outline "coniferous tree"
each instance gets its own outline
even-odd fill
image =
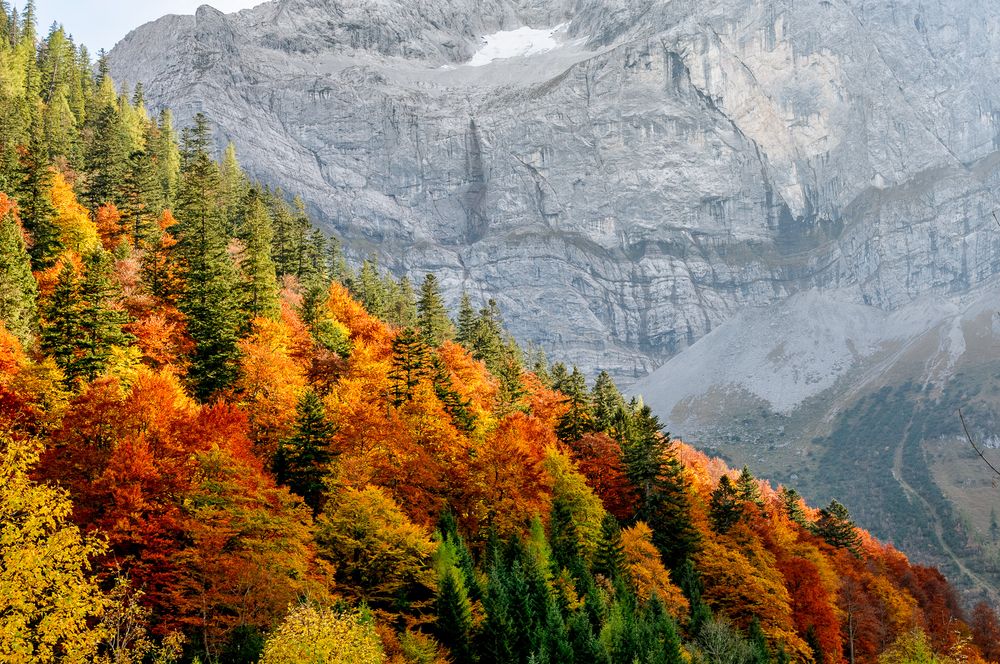
[[[713,619],[711,611],[703,599],[704,588],[699,574],[693,562],[689,558],[680,567],[676,576],[678,585],[688,600],[690,609],[688,624],[688,631],[691,636],[697,636],[703,626]]]
[[[456,334],[455,341],[467,348],[471,350],[475,332],[476,324],[476,313],[472,305],[471,300],[467,292],[463,290],[460,301],[458,314],[455,326],[456,328]]]
[[[716,489],[711,493],[709,516],[713,529],[720,534],[725,534],[739,521],[742,515],[742,503],[739,498],[737,488],[727,475],[722,475]]]
[[[52,265],[62,248],[59,236],[59,231],[55,223],[56,213],[51,200],[53,172],[48,159],[48,149],[44,141],[43,130],[40,123],[36,122],[31,129],[30,141],[20,160],[17,196],[22,222],[31,239],[30,250],[33,268],[37,270],[46,268]]]
[[[471,640],[472,624],[472,614],[471,605],[459,571],[452,566],[442,574],[439,580],[439,587],[435,603],[435,613],[437,617],[435,625],[438,638],[449,650],[456,662],[472,662],[472,644]]]
[[[413,328],[404,328],[392,342],[392,369],[389,375],[392,393],[392,400],[395,405],[399,406],[413,398],[413,392],[422,379],[429,377],[431,364],[429,349]]]
[[[81,377],[91,380],[102,374],[110,359],[113,347],[126,345],[131,339],[122,329],[127,319],[125,314],[114,301],[121,295],[112,275],[112,256],[99,247],[84,258],[84,274],[79,286],[80,305],[78,311],[79,338],[77,344],[79,353],[69,372],[70,377]]]
[[[671,616],[667,612],[665,607],[659,596],[654,594],[645,610],[643,618],[643,650],[645,657],[643,661],[653,664],[684,664],[686,660],[682,652],[682,645],[676,624]]]
[[[138,248],[145,243],[154,241],[160,233],[156,223],[158,216],[165,205],[162,185],[158,178],[152,156],[147,151],[134,151],[129,157],[127,170],[120,197],[122,221],[132,239],[133,247]]]
[[[638,406],[630,413],[620,413],[619,418],[628,421],[619,427],[624,431],[623,458],[627,476],[641,498],[637,518],[644,521],[653,529],[653,541],[668,567],[676,569],[697,552],[700,542],[700,534],[693,521],[688,486],[683,467],[676,455],[667,436],[662,433],[662,425],[647,405]]]
[[[594,556],[593,573],[602,575],[614,583],[625,575],[627,560],[625,554],[620,525],[615,517],[608,513],[602,519],[600,538]]]
[[[332,456],[330,447],[336,428],[326,417],[322,401],[315,391],[307,389],[298,402],[295,434],[281,445],[279,457],[275,464],[276,479],[302,498],[317,514],[320,510],[325,486],[324,482]]]
[[[433,384],[436,395],[452,419],[456,427],[465,432],[470,432],[474,430],[476,421],[475,417],[471,410],[471,400],[464,398],[454,389],[449,371],[439,356],[435,355],[431,360],[433,372]]]
[[[386,283],[387,302],[386,307],[386,321],[397,327],[413,327],[418,323],[416,297],[408,277],[403,276],[398,283],[394,282],[391,277],[387,278]]]
[[[244,307],[250,318],[261,317],[276,317],[279,310],[278,294],[279,288],[271,255],[273,230],[265,204],[256,190],[251,190],[242,203],[243,214],[239,235],[243,243],[243,249],[240,257],[241,287],[243,294]]]
[[[26,348],[31,346],[37,321],[36,299],[37,295],[37,285],[33,275],[22,228],[14,212],[10,210],[0,218],[0,319],[9,331],[17,337]]]
[[[739,501],[746,505],[753,505],[763,510],[764,504],[762,497],[759,484],[756,479],[746,466],[744,466],[735,484],[736,495]]]
[[[551,380],[550,382],[552,389],[559,391],[563,391],[564,386],[571,376],[566,366],[563,362],[557,362],[552,365],[550,374]]]
[[[178,195],[177,252],[180,256],[185,284],[179,307],[188,317],[188,330],[196,346],[191,361],[191,373],[197,395],[203,399],[231,384],[236,376],[237,342],[243,319],[238,300],[233,295],[237,290],[236,270],[227,250],[228,242],[216,204],[219,185],[218,169],[210,155],[210,130],[207,118],[200,114],[195,117],[195,127],[185,131],[183,161],[183,173]]]
[[[748,639],[750,645],[752,649],[752,660],[751,664],[769,664],[771,657],[766,637],[762,629],[758,618],[754,617],[750,625]]]
[[[571,505],[564,496],[556,496],[552,502],[550,521],[550,534],[549,539],[553,563],[557,569],[564,568],[570,571],[574,576],[578,577],[585,571],[581,547],[581,536],[574,520],[574,513]]]
[[[72,261],[65,259],[62,263],[53,291],[43,306],[43,319],[41,329],[41,344],[44,351],[53,358],[66,375],[68,381],[76,376],[76,359],[78,344],[81,335],[80,322],[81,299],[79,291],[79,277]]]
[[[453,335],[452,325],[442,298],[437,280],[434,274],[428,273],[421,284],[419,297],[417,301],[417,328],[428,345],[432,347],[440,346],[444,341]]]
[[[562,384],[560,390],[565,396],[564,403],[568,404],[568,411],[560,418],[557,428],[557,434],[562,441],[569,443],[577,442],[585,434],[593,430],[593,419],[591,410],[590,395],[587,390],[586,379],[575,365],[573,372]]]
[[[787,517],[793,522],[804,528],[808,527],[808,522],[805,511],[803,507],[801,497],[794,488],[782,488],[780,497]]]
[[[103,204],[108,203],[114,204],[120,209],[126,206],[123,194],[129,173],[129,157],[133,151],[133,145],[119,110],[116,105],[108,103],[102,106],[97,112],[93,128],[93,135],[88,144],[85,160],[89,175],[84,198],[91,210],[95,210]]]
[[[829,544],[837,548],[844,548],[859,556],[860,552],[861,539],[856,526],[851,519],[847,508],[836,500],[832,500],[829,506],[820,510],[819,516],[813,527],[815,533],[821,537]]]
[[[355,292],[369,313],[378,318],[385,319],[388,312],[388,295],[383,281],[379,273],[378,264],[374,257],[364,260],[356,285]]]
[[[591,399],[593,415],[593,427],[599,431],[609,431],[613,426],[616,413],[627,405],[610,375],[605,371],[601,371],[596,380],[591,395]]]
[[[245,210],[247,199],[251,194],[250,186],[238,162],[234,145],[230,142],[224,151],[222,160],[219,166],[219,203],[223,228],[228,236],[236,234],[237,224],[241,216],[248,214]],[[270,237],[267,242],[272,242]]]

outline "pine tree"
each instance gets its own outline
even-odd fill
[[[17,337],[25,347],[31,347],[37,322],[36,300],[37,296],[37,285],[32,273],[23,230],[13,210],[9,210],[0,217],[0,319],[9,331]]]
[[[471,300],[467,292],[464,290],[461,296],[458,315],[456,323],[456,334],[455,341],[467,348],[471,350],[476,324],[476,313],[472,305]]]
[[[564,496],[556,496],[552,502],[550,521],[550,532],[549,539],[553,563],[557,569],[565,568],[578,578],[585,570],[582,555],[580,534],[575,522],[572,506]]]
[[[737,499],[742,503],[748,505],[753,505],[761,509],[764,507],[764,502],[761,496],[760,486],[756,479],[746,466],[744,466],[735,486]]]
[[[688,631],[691,636],[697,637],[702,627],[712,620],[712,612],[703,600],[704,588],[699,574],[693,562],[688,558],[679,568],[676,576],[678,585],[689,602],[690,610],[688,624]]]
[[[439,587],[435,603],[435,613],[437,617],[435,624],[438,639],[447,647],[456,662],[472,662],[472,644],[471,640],[472,624],[472,616],[471,605],[460,572],[452,566],[442,574],[439,580]]]
[[[112,203],[120,209],[126,206],[123,194],[129,173],[129,157],[133,151],[133,145],[118,108],[112,104],[106,104],[99,109],[93,128],[93,135],[87,146],[85,161],[89,175],[84,198],[92,211],[106,203]]]
[[[609,431],[613,426],[616,413],[626,405],[622,396],[610,375],[605,371],[601,371],[596,380],[591,395],[591,400],[593,412],[593,427],[599,431]]]
[[[454,333],[447,309],[444,304],[436,277],[433,273],[428,273],[421,284],[419,297],[417,301],[417,328],[428,345],[432,347],[440,346],[445,340],[451,337]]]
[[[387,277],[386,284],[387,303],[386,308],[386,321],[397,327],[414,327],[417,323],[417,306],[416,297],[411,283],[408,277],[403,276],[398,283],[393,281],[391,277]]]
[[[216,204],[219,186],[218,168],[210,157],[210,130],[207,118],[199,113],[193,128],[185,131],[183,160],[184,166],[178,197],[177,253],[180,257],[186,286],[180,300],[180,308],[188,316],[188,330],[195,344],[190,373],[195,385],[195,393],[203,399],[231,384],[236,377],[238,352],[238,332],[243,326],[243,315],[233,294],[238,288],[235,267],[227,251],[228,242]]]
[[[266,207],[258,191],[252,189],[243,202],[243,217],[240,226],[239,236],[243,243],[243,249],[240,257],[241,285],[244,307],[250,318],[263,317],[276,317],[279,310],[278,294],[279,290],[274,263],[271,256],[273,229]]]
[[[836,548],[845,548],[858,557],[860,553],[861,538],[856,526],[851,519],[847,508],[836,500],[832,500],[829,506],[820,510],[819,517],[813,526],[815,533],[824,539],[827,543]]]
[[[321,510],[325,486],[324,482],[332,456],[330,445],[337,428],[327,420],[321,399],[315,391],[307,389],[298,402],[295,434],[281,445],[281,453],[275,469],[276,479],[302,498],[317,513]]]
[[[643,649],[645,656],[643,661],[653,664],[684,664],[686,660],[682,651],[682,644],[675,622],[668,613],[661,599],[654,594],[645,610],[643,618]]]
[[[766,637],[762,629],[758,618],[754,617],[750,625],[748,639],[753,654],[751,664],[769,664],[771,658]]]
[[[723,475],[716,488],[711,494],[709,516],[713,529],[720,534],[725,534],[739,521],[742,515],[742,503],[738,496],[737,488],[727,475]]]
[[[107,252],[99,248],[84,257],[84,274],[79,286],[80,305],[78,311],[79,336],[77,343],[79,352],[75,361],[68,373],[72,377],[80,376],[90,381],[102,374],[110,359],[114,347],[126,345],[132,339],[122,330],[127,318],[115,301],[120,297],[120,292],[112,277],[112,256]]]
[[[627,560],[625,555],[620,526],[616,518],[610,514],[605,514],[602,521],[600,538],[594,556],[593,573],[602,575],[614,583],[625,575]]]
[[[364,260],[356,286],[356,293],[368,312],[373,316],[382,319],[386,318],[388,311],[388,295],[380,275],[377,261],[374,257]]]
[[[31,128],[30,141],[27,149],[20,158],[17,196],[22,222],[31,239],[30,253],[33,269],[38,270],[46,268],[52,265],[62,248],[59,236],[59,231],[55,223],[56,213],[51,200],[51,195],[53,172],[48,159],[48,148],[44,141],[43,128],[37,121]]]
[[[586,379],[575,365],[569,378],[563,382],[560,390],[565,396],[564,403],[568,405],[568,410],[560,419],[556,431],[559,439],[570,444],[577,441],[587,433],[593,430],[593,419],[591,411],[590,395],[587,390]]]
[[[675,570],[687,559],[693,557],[700,545],[700,534],[693,521],[687,481],[684,470],[669,441],[669,437],[662,434],[662,425],[647,405],[635,407],[632,413],[618,415],[627,421],[618,427],[625,431],[623,454],[627,477],[640,496],[640,506],[636,518],[647,522],[653,530],[653,540],[668,567]]]
[[[413,399],[413,391],[421,381],[429,376],[431,364],[429,349],[413,328],[404,328],[392,342],[392,369],[389,374],[393,402],[397,407]]]
[[[79,291],[79,280],[76,268],[70,260],[66,259],[62,263],[53,291],[43,306],[43,319],[41,329],[41,348],[56,361],[57,365],[63,369],[68,380],[72,380],[77,373],[75,369],[78,344],[81,335],[80,322],[81,299]]]
[[[251,195],[250,186],[238,162],[234,145],[230,142],[225,149],[219,169],[219,200],[223,229],[227,235],[236,235],[236,226],[239,219],[244,213],[247,197]]]
[[[803,507],[801,497],[794,488],[782,488],[780,496],[787,517],[793,522],[804,528],[808,527],[808,522],[805,511]]]
[[[157,175],[152,156],[146,151],[135,151],[129,156],[128,167],[120,197],[122,221],[127,227],[133,243],[133,247],[138,248],[145,243],[155,241],[160,234],[156,222],[161,211],[165,206],[163,190]]]

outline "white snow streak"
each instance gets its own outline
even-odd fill
[[[564,23],[554,28],[544,29],[535,29],[524,27],[514,30],[502,31],[482,37],[483,46],[475,53],[467,64],[474,67],[484,66],[496,60],[524,57],[547,52],[558,48],[562,43],[555,37],[569,25]]]

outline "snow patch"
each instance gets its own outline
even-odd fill
[[[561,33],[565,33],[568,23],[563,23],[553,28],[545,29],[537,29],[522,27],[515,30],[502,31],[487,35],[481,38],[483,45],[472,57],[466,65],[475,67],[487,65],[494,61],[519,57],[524,57],[543,53],[554,50],[561,45],[561,41],[556,37]]]

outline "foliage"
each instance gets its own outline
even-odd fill
[[[292,608],[281,624],[266,642],[260,664],[380,664],[386,660],[382,645],[374,628],[372,616],[364,612],[346,612],[304,604]]]

